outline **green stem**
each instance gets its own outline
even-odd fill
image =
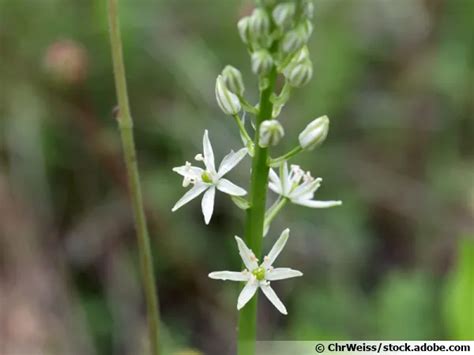
[[[268,160],[268,165],[271,167],[275,167],[288,160],[302,151],[304,149],[299,145],[294,148],[285,154],[276,158]]]
[[[273,220],[281,210],[286,204],[288,201],[288,199],[284,197],[280,197],[267,211],[265,215],[264,228],[264,233],[265,235],[267,231],[270,226],[270,225]]]
[[[109,0],[109,26],[115,81],[119,107],[118,120],[126,168],[137,237],[141,273],[142,275],[148,314],[148,325],[151,348],[151,355],[160,355],[159,340],[159,316],[158,299],[155,281],[151,249],[144,208],[137,162],[134,138],[133,133],[133,121],[130,112],[122,47],[117,5],[117,0]]]
[[[245,138],[246,142],[246,146],[251,146],[253,145],[252,140],[247,131],[238,114],[234,115],[233,116],[236,122],[243,137]]]
[[[267,164],[268,154],[268,149],[260,147],[258,143],[259,139],[259,135],[255,134],[254,142],[255,152],[252,164],[252,171],[250,187],[249,201],[251,206],[246,212],[245,233],[246,242],[249,247],[256,254],[257,258],[261,258],[262,243],[265,214],[265,207],[269,168]],[[238,355],[255,355],[256,328],[257,308],[257,294],[240,312],[238,331]],[[258,132],[260,124],[264,121],[271,118],[273,105],[270,99],[274,90],[277,73],[275,67],[268,77],[268,84],[265,89],[260,92],[260,109],[257,117],[256,126],[256,132]]]

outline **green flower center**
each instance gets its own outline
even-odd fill
[[[258,267],[258,268],[252,271],[252,273],[256,278],[259,281],[261,281],[265,279],[265,269],[262,267]]]
[[[210,173],[206,171],[204,171],[201,176],[202,181],[206,183],[210,183],[209,184],[213,182],[213,181],[212,177]]]

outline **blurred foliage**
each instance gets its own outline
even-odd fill
[[[466,238],[460,242],[458,251],[459,255],[457,264],[452,274],[445,287],[445,315],[448,328],[448,332],[452,339],[461,340],[470,340],[474,339],[474,250],[474,240],[471,238]]]
[[[474,339],[472,317],[472,243],[474,204],[474,4],[471,0],[316,0],[315,32],[309,45],[315,66],[314,80],[305,88],[297,91],[281,115],[287,136],[274,152],[275,156],[296,144],[297,133],[313,118],[327,113],[332,122],[328,140],[313,154],[303,155],[294,161],[325,179],[317,198],[344,200],[342,207],[317,211],[289,205],[274,223],[265,242],[268,247],[283,228],[292,228],[290,242],[279,262],[303,270],[305,277],[276,287],[290,313],[283,318],[261,297],[259,337],[265,339]],[[0,352],[55,354],[143,354],[146,334],[143,302],[137,268],[135,237],[126,198],[126,187],[118,134],[112,113],[116,103],[108,41],[105,0],[53,0],[31,1],[0,0],[0,302],[1,312]],[[246,51],[236,32],[236,20],[253,8],[251,0],[119,0],[125,56],[139,158],[154,249],[166,345],[175,353],[233,354],[238,286],[208,280],[208,271],[238,268],[240,262],[232,235],[242,235],[242,214],[223,195],[217,198],[216,213],[210,226],[204,226],[198,201],[172,214],[169,209],[184,191],[171,168],[191,159],[200,149],[202,133],[208,127],[218,160],[241,143],[232,121],[220,113],[214,99],[214,80],[226,63],[238,67],[245,76],[249,101],[256,101],[257,90]],[[247,162],[231,173],[233,181],[244,187],[249,167]],[[457,236],[467,234],[471,237],[459,244]]]

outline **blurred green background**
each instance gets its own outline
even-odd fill
[[[474,339],[474,0],[316,0],[315,32],[309,44],[316,74],[308,86],[296,91],[281,116],[287,135],[274,154],[282,153],[297,142],[297,133],[313,118],[327,113],[332,121],[329,137],[322,147],[294,160],[324,180],[318,199],[343,199],[342,207],[316,211],[292,205],[276,219],[264,244],[267,249],[285,226],[293,233],[278,263],[304,271],[305,277],[276,284],[276,289],[289,310],[288,317],[280,316],[264,297],[260,297],[259,338],[284,340],[343,339]],[[129,207],[119,138],[112,112],[116,104],[108,37],[105,0],[0,0],[0,355],[75,354],[145,354],[146,340],[145,309],[138,275],[136,242]],[[208,128],[218,160],[241,144],[233,121],[220,112],[214,100],[214,79],[227,63],[243,71],[249,100],[257,101],[256,79],[250,73],[249,59],[236,31],[237,20],[252,10],[252,2],[237,0],[120,0],[120,11],[130,97],[156,267],[167,354],[232,354],[234,350],[238,285],[207,279],[209,271],[238,268],[241,264],[232,235],[242,235],[243,215],[225,195],[217,195],[215,216],[209,226],[204,226],[198,200],[172,214],[170,209],[184,191],[179,177],[170,170],[201,151],[202,132]],[[233,181],[245,187],[249,174],[247,161],[230,174]]]

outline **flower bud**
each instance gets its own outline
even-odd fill
[[[301,87],[307,84],[312,78],[313,72],[312,64],[310,60],[305,60],[295,64],[290,67],[285,73],[289,82],[291,86],[296,87]]]
[[[224,113],[228,115],[234,115],[238,113],[241,109],[240,101],[237,96],[228,89],[225,84],[222,75],[218,75],[216,82],[215,91],[216,97],[218,104]]]
[[[310,60],[310,57],[308,48],[305,44],[295,56],[292,62],[296,63],[300,63],[307,60]]]
[[[242,40],[245,44],[248,44],[250,40],[250,34],[249,27],[250,17],[248,16],[241,19],[240,19],[237,25],[239,34]]]
[[[259,146],[263,148],[267,147],[271,145],[277,145],[284,135],[284,130],[281,124],[277,120],[273,119],[271,120],[267,120],[262,122],[259,129]]]
[[[281,44],[281,48],[283,52],[288,54],[296,51],[300,49],[308,40],[313,30],[311,22],[305,21],[297,26],[296,28],[286,33],[283,38]]]
[[[256,8],[250,17],[249,22],[249,31],[251,39],[257,42],[261,42],[265,40],[268,36],[270,31],[270,20],[265,10],[260,8]]]
[[[267,50],[263,49],[256,51],[252,54],[251,59],[251,64],[252,70],[255,74],[264,75],[268,74],[271,70],[273,66],[273,59],[271,55]]]
[[[311,150],[322,143],[325,139],[328,133],[329,127],[329,118],[325,115],[314,120],[306,126],[306,127],[299,135],[299,142],[301,147],[306,150]]]
[[[273,18],[276,25],[283,29],[283,30],[288,28],[291,24],[294,17],[296,8],[294,3],[283,3],[276,6],[272,13]]]
[[[232,66],[227,65],[222,72],[222,75],[225,86],[233,93],[237,95],[243,95],[245,89],[243,81],[242,76],[239,70]]]
[[[302,5],[303,13],[304,16],[309,19],[312,19],[314,15],[314,5],[313,0],[304,0]]]

